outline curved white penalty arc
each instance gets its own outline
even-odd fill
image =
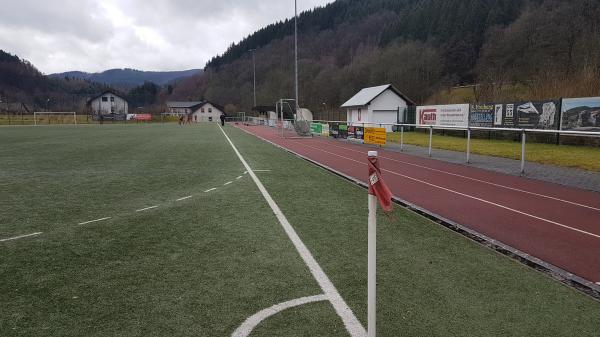
[[[300,306],[305,304],[330,300],[327,296],[323,294],[319,295],[311,296],[296,299],[280,303],[260,311],[250,317],[239,327],[234,331],[231,337],[248,337],[252,332],[261,322],[278,313],[290,308]]]

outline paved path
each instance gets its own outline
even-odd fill
[[[387,150],[380,150],[380,158],[384,177],[394,195],[431,212],[462,225],[595,283],[600,281],[600,194],[598,193],[481,169]],[[301,139],[283,139],[268,127],[241,127],[246,131],[361,181],[365,181],[367,177],[366,155],[370,147],[323,138]]]

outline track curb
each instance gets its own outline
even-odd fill
[[[595,299],[600,301],[600,286],[558,267],[485,235],[418,206],[396,196],[392,196],[393,202],[400,206],[427,218],[440,225],[474,241],[481,245],[519,262],[533,269],[543,273],[555,280],[561,283],[577,290]],[[363,188],[368,189],[368,185],[366,183],[307,157],[250,132],[242,128],[236,127],[246,133],[262,140],[276,147],[296,156]]]

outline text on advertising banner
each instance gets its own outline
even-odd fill
[[[364,142],[370,144],[381,145],[385,145],[387,141],[387,132],[385,128],[376,128],[366,127],[364,130]]]
[[[417,124],[420,126],[450,126],[467,127],[469,122],[469,104],[456,104],[452,105],[418,106],[416,111],[417,119]]]

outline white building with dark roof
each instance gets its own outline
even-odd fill
[[[414,105],[413,101],[389,83],[387,85],[365,88],[360,91],[341,106],[347,110],[347,121],[349,125],[379,127],[379,123],[397,123],[403,121],[406,108],[410,105]],[[391,124],[384,127],[390,132],[393,130]]]
[[[129,107],[126,99],[115,92],[111,90],[108,90],[92,98],[87,102],[88,107],[90,107],[95,118],[101,116],[105,117],[109,117],[113,119],[125,119],[127,115]]]
[[[187,116],[191,116],[193,122],[218,122],[220,116],[224,110],[221,106],[208,101],[195,101],[181,102],[171,101],[166,103],[169,110],[169,114],[180,116],[182,115]]]

